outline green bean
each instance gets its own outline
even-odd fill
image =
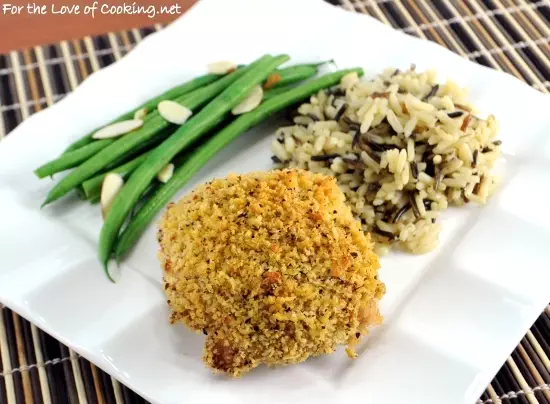
[[[284,86],[298,82],[314,76],[318,71],[317,67],[312,65],[296,65],[298,66],[293,66],[283,69],[277,72],[280,76],[280,80],[271,88],[276,88]]]
[[[98,173],[118,158],[122,157],[172,124],[163,119],[156,110],[147,122],[143,127],[136,131],[116,139],[113,143],[101,150],[84,162],[63,179],[51,190],[42,206],[44,206],[60,198],[69,192],[76,186]],[[228,86],[244,74],[248,68],[244,68],[227,75],[213,83],[185,96],[179,100],[188,108],[194,110],[215,97]]]
[[[287,55],[273,57],[266,55],[252,64],[247,72],[226,89],[170,137],[154,150],[147,160],[134,171],[113,202],[110,212],[104,223],[100,234],[99,247],[99,257],[105,268],[112,252],[113,246],[121,227],[129,213],[151,181],[162,168],[173,159],[173,157],[196,140],[215,125],[218,120],[249,95],[253,87],[261,82],[279,65],[289,59]]]
[[[107,124],[102,126],[103,127],[122,121],[133,118],[136,111],[144,108],[150,112],[155,110],[159,103],[164,100],[175,100],[181,96],[189,93],[201,87],[211,83],[221,76],[219,75],[208,74],[197,78],[179,86],[171,89],[157,97],[150,100],[131,111],[124,114]],[[319,66],[329,62],[321,62],[323,63],[297,65],[277,70],[281,76],[281,79],[273,88],[297,82],[308,78],[316,74]],[[75,150],[94,141],[92,136],[100,127],[91,132],[87,135],[70,145],[65,151],[65,153]],[[241,65],[239,69],[246,67]]]
[[[156,192],[159,187],[162,183],[158,182],[159,181],[155,181],[150,184],[150,185],[143,193],[140,197],[140,199],[138,203],[134,206],[129,216],[128,221],[132,220],[139,211],[142,205],[146,203]]]
[[[107,172],[116,168],[123,164],[132,160],[143,153],[152,149],[157,146],[161,143],[172,134],[174,133],[177,128],[177,125],[169,125],[169,126],[157,134],[153,137],[145,141],[141,144],[132,150],[128,153],[114,160],[104,168],[104,172]]]
[[[270,88],[272,89],[281,87],[296,83],[300,81],[305,80],[312,77],[318,73],[318,68],[322,65],[332,61],[327,61],[319,63],[311,64],[303,64],[291,66],[285,68],[279,69],[272,73],[275,73],[279,74],[280,80]]]
[[[120,116],[102,127],[129,119],[133,119],[135,112],[144,108],[148,111],[152,111],[156,109],[159,103],[164,100],[173,100],[185,94],[212,83],[221,77],[220,75],[208,74],[196,78],[171,89],[156,97],[148,101],[136,108]],[[95,141],[92,137],[92,135],[101,128],[98,128],[71,144],[65,151],[65,153],[75,150]]]
[[[146,202],[120,235],[117,243],[115,255],[118,261],[130,250],[145,229],[156,215],[189,180],[192,176],[208,162],[215,154],[240,135],[269,116],[293,104],[303,100],[320,90],[337,84],[344,75],[351,72],[356,72],[362,76],[363,69],[357,68],[340,71],[326,75],[266,100],[258,107],[252,111],[240,116],[198,148],[177,168],[172,177],[166,184],[161,185],[155,195]]]
[[[93,143],[71,152],[66,152],[61,158],[45,164],[35,171],[36,175],[40,178],[44,178],[48,176],[67,169],[73,168],[85,161],[102,149],[113,143],[115,139],[98,140]],[[271,96],[288,90],[289,86],[283,87],[281,85],[292,83],[312,77],[317,73],[317,64],[300,65],[292,66],[278,70],[281,76],[281,79],[276,86],[265,93],[265,97]],[[85,189],[88,199],[99,192],[104,175],[98,175],[94,181],[90,180]],[[112,167],[114,171],[124,162],[128,161],[128,156],[122,156],[105,168],[108,170]],[[192,104],[194,99],[201,97],[205,91],[200,91],[196,94],[189,94],[185,99],[179,98],[179,101],[184,102],[186,98]],[[134,151],[133,155],[150,145],[145,142],[144,146]],[[158,142],[158,135],[148,141]],[[153,103],[152,99],[149,103]],[[168,92],[163,95],[168,95]]]
[[[329,59],[331,60],[327,60],[310,64],[306,64],[304,65],[309,66],[317,68],[320,66],[330,64],[334,64],[334,59]]]
[[[34,171],[35,175],[41,179],[69,169],[77,167],[84,162],[108,146],[115,142],[115,139],[103,139],[99,140],[96,140],[81,147],[70,151],[67,151],[57,158],[46,163]]]
[[[77,166],[113,142],[113,139],[101,139],[75,150],[65,153],[62,157],[47,163],[38,168],[34,172],[39,179],[45,178],[54,174]]]
[[[313,64],[300,64],[277,70],[273,73],[278,73],[280,77],[279,81],[271,87],[264,95],[264,100],[268,93],[270,98],[271,97],[285,92],[292,88],[292,84],[311,78],[317,74],[319,66],[332,62],[332,60]]]
[[[272,88],[264,93],[263,102],[264,102],[268,99],[273,97],[284,93],[296,87],[292,85],[287,85],[285,86],[284,86]]]
[[[114,142],[114,139],[104,139],[96,141],[73,151],[64,153],[60,158],[49,162],[35,170],[35,174],[41,179],[74,167],[78,166],[100,151]],[[176,130],[174,125],[171,131],[166,131],[145,142],[133,151],[130,156],[123,156],[105,168],[108,170],[113,167],[117,167],[122,163],[128,161],[128,157],[132,158],[137,154],[153,145],[157,145]]]
[[[80,200],[86,201],[88,199],[84,191],[81,187],[77,187],[76,189],[75,187],[75,192],[77,196]]]
[[[127,160],[121,165],[115,163],[111,169],[108,168],[105,173],[100,174],[82,183],[83,192],[85,193],[85,199],[90,199],[100,195],[103,181],[107,173],[112,172],[122,174],[125,179],[138,167],[151,152],[151,150],[143,154],[136,155],[133,159]],[[283,92],[288,91],[292,87],[286,86],[288,87],[279,87],[275,89],[271,89],[265,92],[263,102]],[[232,114],[227,114],[215,124],[215,126],[227,120]]]
[[[104,139],[96,141],[73,151],[65,153],[61,157],[46,164],[35,170],[35,174],[40,178],[44,178],[65,170],[76,167],[87,160],[98,152],[114,142],[114,139]],[[116,167],[139,154],[144,150],[148,149],[158,144],[175,131],[176,125],[172,125],[160,133],[153,138],[146,141],[142,144],[131,151],[129,155],[122,156],[107,166],[106,170]]]
[[[95,142],[95,139],[93,139],[92,135],[100,129],[101,128],[97,128],[97,129],[78,139],[72,143],[66,148],[62,154],[63,155],[71,152],[81,148],[91,143]],[[126,119],[120,119],[125,115],[123,115],[104,126],[119,122]]]
[[[91,157],[99,151],[114,143],[115,139],[94,140],[91,137],[95,131],[86,136],[90,141],[80,143],[78,147],[70,147],[58,158],[49,162],[38,168],[35,172],[39,178],[44,178],[59,172],[76,167]],[[147,108],[152,112],[145,119],[144,126],[148,124],[155,116],[155,109],[159,102],[165,99],[170,99],[188,106],[184,103],[192,103],[194,99],[201,97],[208,91],[203,88],[191,93],[186,93],[184,98],[181,96],[174,98],[177,94],[175,90],[179,90],[182,87],[200,83],[210,76],[204,76],[196,79],[197,83],[193,81],[171,90],[139,107],[142,108]],[[281,78],[272,88],[277,88],[301,81],[314,76],[317,72],[317,64],[306,64],[300,65],[292,66],[278,70]],[[132,118],[135,110],[118,118],[109,124]],[[207,100],[197,104],[196,108],[200,108]],[[90,147],[91,142],[96,146]],[[79,153],[73,154],[78,149]]]
[[[275,88],[295,83],[304,80],[313,76],[316,74],[318,69],[316,67],[309,65],[299,65],[295,66],[291,66],[277,71],[272,74],[278,73],[281,79],[274,85],[270,88]]]
[[[73,168],[91,158],[100,151],[111,145],[120,138],[112,139],[95,140],[88,145],[74,151],[81,150],[78,154],[78,162],[72,154],[66,155],[71,152],[66,152],[56,159],[45,164],[39,168],[41,177],[49,176],[69,168]],[[172,101],[180,103],[186,103],[183,105],[194,105],[192,101],[201,100],[192,108],[199,108],[211,99],[215,97],[224,83],[227,84],[226,77],[207,86],[181,96]],[[143,126],[138,131],[150,130],[155,132],[168,126],[169,124],[161,118],[157,110],[154,110],[145,117]],[[159,119],[163,126],[154,126],[159,124]],[[238,77],[242,72],[241,68],[240,73],[236,73]],[[91,148],[90,144],[97,145]],[[190,103],[186,102],[190,97]],[[133,136],[135,132],[130,133]]]
[[[82,187],[87,199],[91,199],[101,194],[101,189],[105,176],[109,173],[116,173],[120,174],[124,177],[126,177],[133,171],[151,154],[152,150],[138,156],[122,165],[102,174],[100,174],[90,179],[83,182]]]
[[[109,173],[117,173],[121,174],[125,180],[145,159],[152,151],[152,148],[146,148],[146,153],[139,153],[143,150],[140,150],[129,158],[124,157],[115,161],[115,162],[106,168],[104,172],[93,177],[85,181],[81,184],[83,192],[85,193],[85,200],[100,195],[104,178]],[[174,132],[165,131],[166,135],[160,136],[156,136],[148,142],[150,145],[154,145],[155,147]],[[216,126],[226,120],[227,116],[219,120]],[[151,142],[151,140],[155,140],[155,142]]]

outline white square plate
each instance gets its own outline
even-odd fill
[[[314,402],[457,404],[474,402],[550,299],[550,222],[546,213],[550,186],[550,99],[510,76],[473,64],[434,44],[403,35],[366,16],[349,13],[316,0],[203,0],[167,29],[148,38],[120,62],[90,77],[76,91],[54,106],[29,118],[0,144],[0,297],[1,301],[151,401],[159,403],[268,403]],[[96,257],[96,243],[101,223],[98,209],[69,198],[40,211],[39,207],[52,183],[35,179],[31,170],[56,155],[73,139],[169,87],[204,72],[206,63],[227,58],[244,64],[265,53],[290,53],[293,63],[334,59],[339,67],[364,66],[367,78],[390,66],[404,68],[414,61],[420,70],[432,67],[471,89],[471,99],[483,112],[495,114],[501,123],[503,185],[486,207],[451,210],[444,215],[440,247],[431,254],[416,256],[394,253],[382,259],[381,277],[389,289],[381,305],[386,322],[369,338],[358,360],[350,361],[342,351],[298,365],[273,369],[259,368],[237,381],[214,375],[200,362],[203,338],[179,326],[169,327],[156,252],[155,229],[151,227],[122,269],[122,279],[117,285],[108,282]],[[273,121],[248,132],[213,159],[182,193],[201,182],[233,172],[270,169],[270,138],[276,125]]]

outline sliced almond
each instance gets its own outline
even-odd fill
[[[261,86],[257,84],[252,90],[248,97],[244,100],[238,105],[232,109],[232,114],[237,115],[252,111],[254,109],[259,106],[262,101],[263,97],[263,90]]]
[[[165,183],[169,181],[172,178],[174,170],[174,164],[170,163],[164,167],[157,175],[157,178],[160,182]]]
[[[134,113],[134,119],[139,119],[143,120],[146,116],[148,113],[148,109],[146,108],[142,108],[138,110]]]
[[[176,102],[168,100],[159,102],[157,109],[160,115],[167,121],[175,124],[180,125],[184,124],[192,114],[192,111],[189,109]]]
[[[220,61],[209,64],[208,65],[208,72],[214,74],[226,74],[235,70],[236,70],[237,66],[234,62],[228,61]]]
[[[93,134],[91,138],[98,139],[103,139],[112,138],[124,135],[136,129],[140,128],[143,124],[143,120],[139,119],[134,119],[118,122],[104,127]]]
[[[111,207],[113,201],[116,196],[124,184],[124,181],[122,176],[116,173],[108,173],[105,177],[102,186],[100,199],[102,216],[104,220],[105,219]]]

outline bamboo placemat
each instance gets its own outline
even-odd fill
[[[542,92],[548,93],[550,89],[550,1],[498,0],[330,0],[334,4],[349,10],[368,14],[408,34],[439,43],[466,58],[495,69],[508,72]],[[0,403],[142,403],[144,400],[84,359],[7,308],[0,306]],[[118,60],[147,35],[163,28],[158,24],[152,28],[138,29],[69,41],[0,55],[0,140],[31,114],[50,106],[72,90],[91,73]],[[504,364],[477,404],[507,403],[538,404],[550,404],[550,306],[548,306]]]

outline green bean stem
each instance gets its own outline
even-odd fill
[[[144,230],[150,223],[156,215],[199,169],[203,167],[215,154],[240,135],[269,116],[293,104],[303,100],[320,90],[337,84],[344,75],[351,72],[356,72],[360,75],[364,74],[362,68],[344,70],[329,74],[265,100],[261,105],[252,111],[239,117],[206,142],[200,146],[177,168],[172,177],[166,184],[161,185],[156,193],[142,207],[121,234],[118,240],[115,254],[118,261],[131,249]]]
[[[113,249],[114,244],[124,221],[142,193],[147,187],[158,172],[178,153],[191,144],[215,125],[217,121],[249,95],[254,86],[262,82],[279,65],[289,59],[287,55],[273,57],[266,55],[251,64],[249,70],[207,105],[169,138],[156,148],[146,161],[135,170],[114,200],[109,214],[104,223],[100,234],[99,245],[99,258],[106,268]]]
[[[144,108],[149,112],[155,110],[160,102],[164,100],[173,100],[183,95],[191,92],[199,88],[212,83],[221,77],[220,75],[211,74],[207,74],[191,80],[176,87],[172,88],[160,95],[148,101],[134,109],[118,117],[106,125],[103,125],[102,127],[129,119],[133,119],[135,112]],[[98,128],[68,146],[65,153],[75,150],[95,141],[91,136],[101,128]]]
[[[161,117],[159,113],[155,111],[152,116],[143,127],[136,131],[121,137],[85,161],[57,184],[49,193],[42,207],[62,197],[75,187],[98,173],[114,161],[130,152],[134,149],[150,139],[166,128],[172,125]],[[215,97],[228,86],[235,81],[245,73],[247,68],[238,70],[207,86],[193,92],[183,97],[180,102],[191,110],[195,110]]]

